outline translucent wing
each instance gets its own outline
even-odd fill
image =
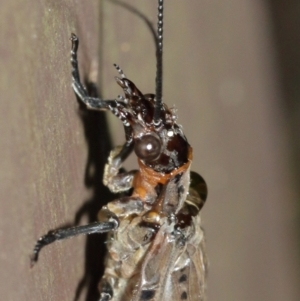
[[[192,217],[192,223],[188,228],[174,232],[174,225],[165,223],[158,232],[142,263],[137,288],[134,294],[133,301],[175,301],[179,300],[198,301],[204,300],[204,293],[207,267],[204,248],[204,239],[202,230],[200,226],[200,216]]]

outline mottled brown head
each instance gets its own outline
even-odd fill
[[[116,81],[122,88],[125,96],[120,98],[122,102],[118,101],[115,107],[110,108],[113,113],[122,120],[127,130],[127,134],[133,141],[135,153],[146,165],[154,169],[155,171],[168,173],[186,163],[188,159],[188,143],[186,138],[183,133],[181,126],[176,123],[177,117],[174,110],[170,109],[164,104],[162,105],[158,115],[158,123],[155,122],[154,117],[157,104],[156,99],[154,94],[142,94],[140,90],[128,79],[122,76],[122,78],[116,77]],[[117,108],[118,114],[115,113]]]

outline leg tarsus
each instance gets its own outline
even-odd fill
[[[134,176],[136,172],[135,170],[129,172],[119,173],[121,167],[123,162],[133,149],[133,142],[127,142],[121,147],[117,147],[111,151],[108,159],[108,163],[105,166],[103,180],[103,184],[109,188],[112,193],[117,193],[129,190],[133,186],[133,182]]]
[[[127,172],[119,174],[121,168],[123,163],[133,150],[133,137],[132,128],[124,125],[125,135],[126,141],[122,147],[117,147],[113,150],[112,150],[108,159],[108,163],[105,166],[103,181],[104,185],[108,187],[112,192],[116,193],[126,191],[132,188],[134,176],[136,171]]]
[[[76,94],[80,99],[82,101],[89,107],[87,108],[98,110],[103,110],[110,109],[110,106],[112,106],[118,101],[114,100],[103,100],[99,98],[95,98],[89,97],[86,90],[82,84],[80,80],[80,76],[78,68],[77,52],[79,43],[79,39],[76,35],[72,33],[70,39],[72,43],[71,54],[72,76],[73,81],[72,85],[73,89]]]
[[[111,300],[111,296],[109,294],[105,293],[101,293],[99,301],[107,301]]]
[[[110,284],[104,276],[101,281],[99,287],[100,294],[100,298],[99,301],[108,301],[112,299],[113,295],[113,290]]]

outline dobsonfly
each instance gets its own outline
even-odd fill
[[[192,160],[192,150],[177,120],[175,111],[169,108],[162,100],[163,7],[163,0],[158,0],[158,14],[156,40],[157,69],[156,74],[156,94],[143,94],[125,75],[120,67],[115,64],[119,77],[115,77],[117,84],[124,90],[124,95],[112,100],[106,100],[90,97],[80,80],[77,59],[78,39],[75,34],[71,34],[71,43],[72,87],[77,96],[89,109],[110,111],[123,122],[126,141],[124,145],[111,151],[104,172],[103,183],[114,193],[132,190],[132,194],[110,202],[100,210],[98,215],[99,221],[87,225],[55,230],[41,237],[36,243],[31,260],[36,263],[41,248],[53,242],[81,234],[108,233],[104,275],[99,285],[100,301],[175,301],[179,300],[200,301],[205,300],[205,293],[207,266],[204,237],[199,213],[207,197],[207,187],[203,177],[189,170]],[[134,149],[139,167],[138,171],[121,172],[122,163]]]

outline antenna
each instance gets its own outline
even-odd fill
[[[163,70],[163,1],[165,0],[158,0],[158,9],[157,30],[157,43],[156,56],[157,60],[156,69],[156,102],[153,121],[154,120],[154,125],[159,126],[160,124],[160,115],[162,108],[162,92]]]

